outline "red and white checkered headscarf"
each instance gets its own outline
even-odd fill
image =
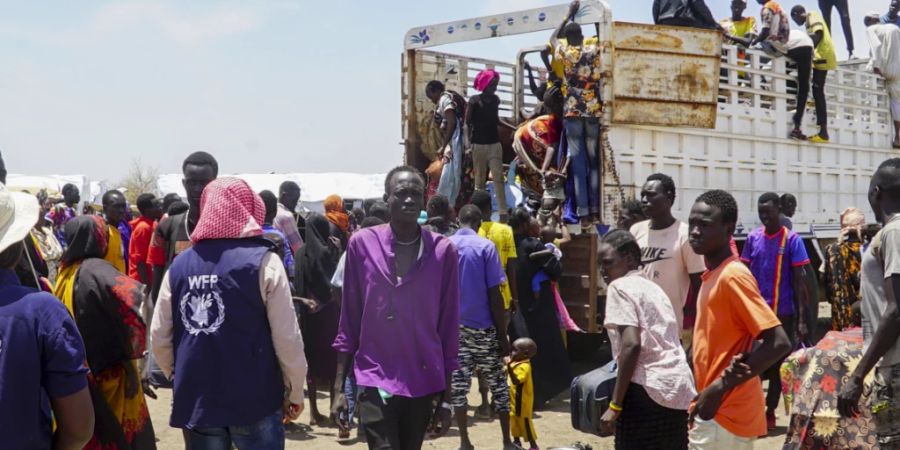
[[[200,206],[201,210],[200,218],[191,236],[192,243],[208,239],[235,239],[259,236],[263,234],[262,227],[265,217],[265,207],[263,201],[250,187],[244,180],[231,177],[217,178],[207,185],[202,194]]]

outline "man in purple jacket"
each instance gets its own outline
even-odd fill
[[[352,366],[360,391],[358,409],[370,449],[420,449],[427,429],[433,437],[444,436],[451,423],[450,393],[451,375],[458,367],[459,315],[459,280],[457,251],[448,238],[421,229],[416,222],[424,205],[425,181],[415,168],[403,166],[391,170],[386,177],[384,197],[391,211],[391,223],[358,231],[350,241],[347,248],[340,323],[334,347],[339,353],[334,392],[341,392],[347,372]],[[338,419],[347,408],[347,399],[338,393],[332,412],[340,427],[346,429],[347,423]],[[436,411],[432,403],[436,396],[439,400]]]

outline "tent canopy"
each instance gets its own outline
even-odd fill
[[[346,199],[354,199],[361,200],[371,198],[382,198],[384,191],[384,178],[386,174],[363,174],[337,172],[325,173],[256,174],[239,174],[219,175],[244,179],[254,191],[270,190],[277,195],[282,181],[294,181],[301,187],[301,200],[306,207],[315,211],[322,211],[321,205],[325,198],[332,194],[337,194]],[[160,194],[176,193],[184,197],[185,191],[182,185],[182,174],[164,174],[159,177],[158,188]]]

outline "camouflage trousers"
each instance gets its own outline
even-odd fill
[[[890,366],[878,367],[875,374],[870,401],[870,405],[879,445],[882,450],[900,450],[900,364]]]

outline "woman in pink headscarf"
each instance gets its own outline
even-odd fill
[[[499,119],[499,110],[500,100],[496,93],[500,77],[494,69],[486,69],[478,73],[474,81],[474,88],[482,93],[470,97],[466,111],[465,122],[467,126],[468,140],[471,144],[474,170],[474,181],[476,190],[485,190],[488,168],[494,181],[494,188],[501,222],[506,222],[507,210],[505,195],[505,186],[502,156],[503,152],[498,128],[501,123]]]

